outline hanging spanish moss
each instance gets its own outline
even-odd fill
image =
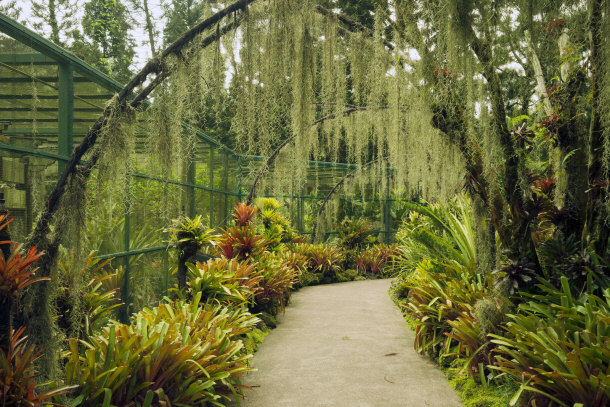
[[[108,119],[105,124],[101,129],[99,143],[97,147],[99,156],[98,163],[98,180],[110,180],[119,185],[124,185],[125,174],[125,163],[129,161],[134,151],[135,141],[135,111],[128,106],[120,106],[116,96],[108,102],[111,112]]]

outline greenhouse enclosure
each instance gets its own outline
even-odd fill
[[[608,406],[610,397],[610,0],[387,0],[161,0],[158,4],[143,0],[0,0],[0,386],[2,405],[121,406],[320,406]]]
[[[31,230],[33,222],[52,186],[58,178],[75,145],[79,143],[115,93],[121,90],[122,85],[77,57],[6,16],[1,14],[2,49],[0,59],[2,71],[2,138],[1,142],[3,190],[6,208],[15,218],[10,229],[15,238],[21,242]],[[184,122],[182,131],[196,135],[192,163],[179,174],[168,177],[146,165],[150,151],[146,141],[147,129],[139,125],[132,165],[126,178],[123,193],[112,197],[89,197],[94,215],[87,214],[88,249],[96,251],[96,257],[103,259],[122,259],[128,276],[132,267],[140,267],[145,263],[157,265],[160,270],[152,274],[155,278],[152,283],[159,294],[168,288],[167,238],[161,231],[169,227],[169,221],[183,215],[204,214],[209,220],[210,226],[223,226],[231,216],[234,204],[246,198],[253,173],[266,161],[267,157],[239,154]],[[293,195],[265,193],[289,203],[291,220],[300,234],[312,234],[314,212],[337,182],[357,168],[355,164],[310,161],[307,173],[308,185]],[[364,214],[377,222],[375,233],[383,234],[383,239],[389,243],[399,221],[390,217],[392,197],[381,197],[361,197],[356,209],[350,198],[345,204],[344,213],[350,217]],[[141,269],[132,272],[151,280],[150,270]],[[380,209],[371,209],[371,203],[379,204]]]

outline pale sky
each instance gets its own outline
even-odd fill
[[[130,33],[135,41],[135,49],[136,53],[134,59],[133,71],[136,72],[152,57],[148,43],[148,36],[145,30],[143,13],[137,12],[134,16],[133,28]],[[20,17],[20,21],[26,20],[26,26],[31,29],[48,38],[48,33],[42,32],[33,28],[32,23],[37,22],[31,15],[31,0],[17,0],[17,5],[23,9]],[[149,0],[149,8],[152,14],[155,18],[155,24],[159,33],[163,32],[165,22],[162,16],[163,13],[161,5],[163,0]],[[161,46],[162,36],[161,33],[156,39],[156,47]],[[82,0],[75,0],[79,6],[79,12],[82,12],[82,5],[86,2]],[[129,0],[123,1],[131,9],[133,8]],[[0,4],[8,3],[8,0],[0,0]],[[79,20],[83,17],[79,16]]]

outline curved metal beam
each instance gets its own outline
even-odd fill
[[[344,184],[346,180],[354,176],[358,172],[368,168],[374,164],[383,161],[387,160],[388,156],[384,156],[376,159],[364,164],[360,167],[345,175],[334,187],[327,195],[321,205],[316,216],[314,226],[311,237],[311,243],[314,243],[316,236],[317,227],[319,222],[320,217],[324,209],[326,204],[330,199],[335,192]]]
[[[257,175],[251,187],[246,200],[247,205],[252,205],[256,190],[259,182],[268,170],[278,156],[282,149],[295,140],[297,135],[294,134],[282,142],[273,152],[259,170]],[[326,120],[335,118],[338,114],[332,113],[313,122],[310,126],[311,127],[318,125]],[[352,107],[345,110],[341,113],[344,116],[348,115],[354,112],[368,109],[365,107]]]

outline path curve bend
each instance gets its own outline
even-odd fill
[[[368,280],[303,288],[294,294],[284,314],[280,316],[278,327],[269,334],[253,358],[252,365],[259,370],[245,376],[244,383],[254,388],[246,391],[247,400],[239,402],[242,407],[311,407],[326,406],[373,407],[459,407],[463,405],[447,383],[443,374],[428,358],[418,355],[413,348],[414,335],[405,325],[403,317],[387,295],[391,280]]]

